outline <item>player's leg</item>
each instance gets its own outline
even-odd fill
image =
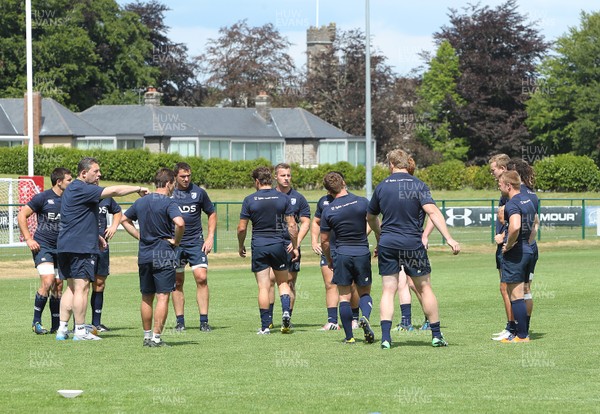
[[[67,280],[67,287],[63,293],[60,304],[60,316],[59,329],[57,330],[56,337],[57,340],[64,340],[68,338],[68,323],[71,317],[73,308],[73,291],[74,287],[72,277]]]
[[[96,262],[95,275],[95,279],[92,284],[92,291],[90,299],[90,304],[92,312],[92,320],[91,325],[95,327],[98,332],[110,331],[101,321],[104,301],[104,294],[107,276],[109,275],[109,269],[110,257],[109,250],[105,250],[99,254]]]
[[[344,343],[350,344],[355,343],[352,330],[352,313],[350,301],[352,289],[350,285],[345,286],[341,285],[335,285],[339,296],[339,310],[342,326],[344,330],[345,336]]]
[[[414,293],[418,300],[422,310],[422,307],[423,309],[421,296],[419,293],[416,289],[412,280],[412,278],[407,277],[407,283],[410,290]],[[426,315],[424,315],[424,321],[421,327],[420,326],[420,330],[430,330],[429,321]]]
[[[290,331],[291,319],[290,309],[291,301],[291,291],[290,287],[288,283],[289,273],[287,270],[273,270],[275,277],[275,281],[277,285],[280,296],[280,300],[282,309],[282,322],[281,333],[287,333]]]
[[[273,314],[275,299],[275,274],[274,274],[272,269],[270,269],[269,276],[270,280],[269,295],[269,315],[270,321],[269,328],[273,330]]]
[[[73,312],[75,324],[74,340],[86,339],[94,339],[99,338],[87,332],[85,325],[86,310],[87,306],[90,282],[90,280],[84,277],[73,279]]]
[[[162,267],[158,268],[154,267],[152,272],[155,290],[156,303],[155,303],[153,319],[153,331],[150,346],[156,347],[167,346],[165,342],[160,338],[163,331],[168,315],[170,293],[174,290],[176,274],[175,273],[175,269],[171,267]]]
[[[153,310],[154,294],[146,294],[142,293],[142,299],[140,308],[140,312],[142,321],[142,325],[144,332],[144,346],[150,346],[149,342],[152,338],[152,324]]]
[[[176,266],[175,285],[175,289],[172,293],[172,298],[173,306],[176,317],[176,326],[175,328],[176,332],[181,332],[185,331],[185,319],[184,315],[185,303],[184,289],[183,289],[185,278],[185,274],[184,269],[188,262],[188,257],[184,247],[180,246],[176,249]]]
[[[389,349],[391,346],[391,330],[394,312],[394,301],[398,288],[399,280],[399,275],[401,268],[399,258],[399,250],[393,249],[382,246],[378,246],[378,257],[379,272],[382,277],[382,295],[380,305],[380,321],[382,334],[381,343],[382,349]]]
[[[54,282],[54,264],[50,262],[51,263],[40,263],[37,267],[40,279],[40,285],[36,293],[34,301],[34,309],[32,325],[32,329],[34,333],[41,335],[48,333],[48,331],[42,326],[42,314],[48,301],[49,295]]]
[[[405,272],[402,269],[399,274],[398,283],[398,296],[400,305],[401,319],[400,323],[397,325],[396,330],[401,331],[413,331],[414,329],[412,324],[411,305],[411,295],[409,285],[407,281],[407,277]]]
[[[153,307],[154,297],[155,299],[156,288],[154,283],[153,268],[152,263],[146,263],[144,264],[138,264],[139,282],[140,290],[142,297],[140,308],[140,312],[144,334],[144,339],[143,346],[152,346],[151,342],[152,338],[152,329]]]
[[[110,330],[101,323],[101,318],[103,309],[104,297],[104,291],[106,283],[106,276],[104,276],[97,274],[93,283],[92,284],[92,293],[90,298],[90,302],[92,313],[92,320],[91,324],[98,330],[98,332],[108,331]]]
[[[50,309],[51,313],[51,328],[50,333],[56,333],[59,327],[60,323],[60,305],[63,289],[63,281],[59,277],[57,269],[55,269],[55,275],[54,282],[50,291],[49,302]]]
[[[56,333],[56,340],[64,340],[68,338],[68,323],[73,312],[73,302],[74,294],[73,296],[74,288],[73,279],[71,276],[71,255],[67,253],[60,254],[57,254],[57,260],[59,273],[61,280],[67,280],[67,286],[61,298],[60,305],[60,318],[59,327]]]
[[[266,268],[259,271],[255,272],[255,276],[258,289],[258,303],[261,320],[261,328],[258,333],[269,333],[269,326],[271,322],[269,311],[269,306],[270,302],[269,293],[271,285],[270,276],[269,274],[271,270],[270,268]]]
[[[421,296],[422,300],[423,311],[430,322],[430,326],[432,334],[432,345],[436,347],[448,345],[443,336],[440,329],[439,309],[437,299],[431,286],[430,278],[430,274],[426,274],[422,276],[413,276],[409,275],[413,280],[415,288]]]
[[[327,319],[327,323],[320,328],[322,330],[339,330],[340,328],[338,322],[338,303],[339,299],[337,286],[332,283],[333,274],[333,270],[329,268],[324,256],[321,256],[320,266],[325,288],[325,299],[328,318]]]
[[[207,266],[199,265],[193,265],[192,269],[196,284],[196,297],[200,318],[200,331],[206,332],[210,332],[211,328],[208,321],[209,299],[209,289],[207,281]]]
[[[352,317],[352,329],[358,329],[359,327],[360,308],[359,307],[360,296],[359,295],[355,284],[353,281],[351,288],[351,296],[350,301],[353,319]]]
[[[297,279],[300,268],[301,252],[299,247],[298,249],[300,256],[296,262],[291,262],[291,254],[287,254],[288,264],[288,283],[290,290],[290,317],[292,317],[296,298],[296,291]]]
[[[514,332],[515,327],[510,300],[508,295],[506,283],[502,283],[502,266],[503,256],[500,245],[496,252],[496,266],[499,272],[499,279],[500,281],[499,288],[505,311],[506,317],[507,322],[505,328],[501,331],[493,334],[492,337],[493,340],[499,341],[510,336],[511,332]]]
[[[530,322],[533,310],[533,298],[531,290],[531,287],[538,258],[538,252],[537,245],[534,245],[534,252],[531,258],[530,263],[527,270],[528,274],[524,284],[524,296],[527,312],[527,329],[529,333],[530,327]]]
[[[516,325],[516,335],[503,340],[500,342],[510,342],[522,340],[527,341],[527,312],[524,297],[524,285],[523,281],[518,283],[507,283],[507,287],[511,302],[512,310]]]
[[[399,283],[398,281],[399,277],[399,273],[382,275],[382,294],[380,304],[380,320],[382,335],[382,348],[389,349],[391,345],[391,329],[394,312],[394,298],[395,298]]]
[[[375,335],[370,325],[370,318],[373,305],[373,301],[371,296],[372,274],[370,259],[370,252],[365,255],[359,256],[352,256],[348,262],[351,263],[351,274],[355,284],[359,297],[359,307],[362,315],[359,321],[359,325],[363,329],[365,342],[372,343],[375,341]]]
[[[288,271],[288,278],[287,282],[290,289],[290,316],[292,316],[294,308],[296,296],[296,287],[298,272],[292,271]]]

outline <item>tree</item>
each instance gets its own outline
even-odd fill
[[[246,20],[241,20],[229,27],[223,27],[219,29],[220,38],[208,40],[206,51],[203,55],[196,57],[203,66],[207,76],[206,83],[209,89],[209,100],[213,103],[226,102],[227,105],[242,107],[250,105],[259,91],[266,91],[273,97],[274,105],[278,104],[279,97],[277,93],[281,85],[294,84],[294,63],[287,50],[291,44],[271,23],[258,27],[249,27]]]
[[[438,48],[436,55],[429,63],[429,69],[424,73],[421,85],[418,90],[419,101],[417,105],[417,119],[426,120],[417,127],[417,134],[420,140],[430,148],[442,154],[444,160],[458,159],[465,161],[469,147],[465,139],[451,135],[453,130],[460,130],[460,124],[453,127],[454,115],[465,103],[464,99],[457,93],[457,81],[460,75],[458,56],[448,41],[442,41]]]
[[[165,105],[178,105],[201,106],[205,93],[198,79],[199,67],[197,61],[189,59],[187,46],[171,41],[167,36],[169,29],[164,22],[165,12],[170,11],[169,7],[156,0],[146,2],[138,1],[124,5],[125,10],[136,13],[142,22],[149,30],[149,37],[152,44],[152,52],[146,56],[146,64],[159,70],[156,87],[163,94],[161,102]]]
[[[75,110],[81,110],[100,102],[109,103],[137,103],[137,94],[131,90],[141,85],[149,85],[155,82],[157,71],[145,64],[145,57],[153,48],[148,39],[148,31],[135,14],[123,11],[114,0],[39,0],[32,3],[34,88]],[[0,18],[0,54],[2,61],[0,68],[0,92],[1,96],[22,97],[26,89],[25,62],[25,15],[22,1],[8,0],[3,3],[3,12]]]
[[[348,133],[360,136],[365,136],[365,35],[359,30],[342,31],[338,29],[331,47],[314,57],[318,64],[311,67],[307,75],[306,90],[306,108],[316,115]],[[390,68],[385,62],[386,58],[377,51],[372,51],[371,56],[372,123],[372,133],[378,143],[379,150],[384,152],[393,136],[398,135],[398,96],[396,92],[396,80]]]
[[[589,155],[600,165],[600,67],[597,60],[600,55],[600,12],[589,13],[581,12],[581,23],[579,28],[572,27],[567,34],[557,39],[553,54],[547,57],[541,66],[541,77],[530,79],[525,87],[532,97],[526,104],[529,116],[527,123],[537,143],[545,147],[538,152],[554,154],[573,152],[578,155]]]
[[[529,142],[530,136],[524,123],[526,118],[525,103],[529,96],[522,93],[522,80],[536,74],[536,64],[549,47],[535,27],[535,23],[526,23],[526,18],[517,11],[516,0],[509,0],[492,10],[487,6],[472,5],[463,9],[465,13],[461,14],[456,10],[450,9],[450,25],[442,27],[441,31],[433,35],[438,44],[446,39],[456,51],[459,58],[459,69],[460,75],[457,86],[458,93],[465,102],[464,106],[454,109],[455,120],[451,125],[451,136],[464,137],[469,145],[469,159],[476,163],[484,163],[492,153],[502,152],[513,155],[521,151],[521,147]]]

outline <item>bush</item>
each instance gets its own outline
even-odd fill
[[[597,166],[592,159],[586,156],[578,156],[570,154],[562,154],[541,159],[535,162],[534,168],[536,179],[536,188],[545,191],[595,191],[600,189],[600,172]]]
[[[461,161],[455,160],[451,160],[435,165],[433,165],[417,173],[417,177],[426,182],[432,190],[458,190],[466,186],[466,179],[465,166]]]
[[[470,186],[474,189],[486,189],[490,190],[497,189],[497,185],[496,181],[491,172],[489,165],[485,165],[481,167],[474,167],[478,169],[474,174],[471,181]]]

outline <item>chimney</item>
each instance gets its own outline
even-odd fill
[[[144,105],[149,106],[160,106],[161,102],[161,98],[163,94],[157,91],[154,87],[150,86],[144,95]]]
[[[40,136],[39,136],[42,125],[42,97],[40,92],[33,92],[32,96],[33,100],[32,110],[33,112],[33,141],[34,145],[40,145]],[[27,104],[27,92],[24,95],[24,130],[25,134],[28,134],[27,117],[28,117]]]
[[[255,99],[255,103],[256,111],[260,117],[264,119],[267,123],[271,123],[271,98],[265,91],[261,91]]]

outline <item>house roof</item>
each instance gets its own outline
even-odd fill
[[[96,105],[80,113],[82,118],[111,135],[120,134],[152,136],[170,136],[175,137],[190,136],[264,138],[306,139],[345,138],[352,136],[302,109],[298,108],[289,109],[279,108],[271,110],[272,122],[267,122],[258,115],[255,108],[184,107],[124,105]]]
[[[18,135],[18,133],[15,127],[10,120],[3,107],[0,104],[0,135]]]
[[[352,136],[301,108],[272,108],[270,122],[265,121],[254,108],[185,107],[128,105],[96,105],[80,113],[74,113],[51,98],[43,98],[42,103],[42,123],[40,136],[108,136],[129,135],[151,137],[187,137],[194,136],[238,138],[315,139],[348,138]],[[0,135],[24,135],[24,99],[7,98],[0,100]]]
[[[100,129],[94,126],[51,98],[42,98],[42,123],[40,131],[40,136],[103,136],[107,134]],[[24,99],[12,98],[7,99],[0,99],[0,116],[4,112],[13,128],[19,136],[24,134]],[[2,122],[0,119],[0,128],[2,128]]]

